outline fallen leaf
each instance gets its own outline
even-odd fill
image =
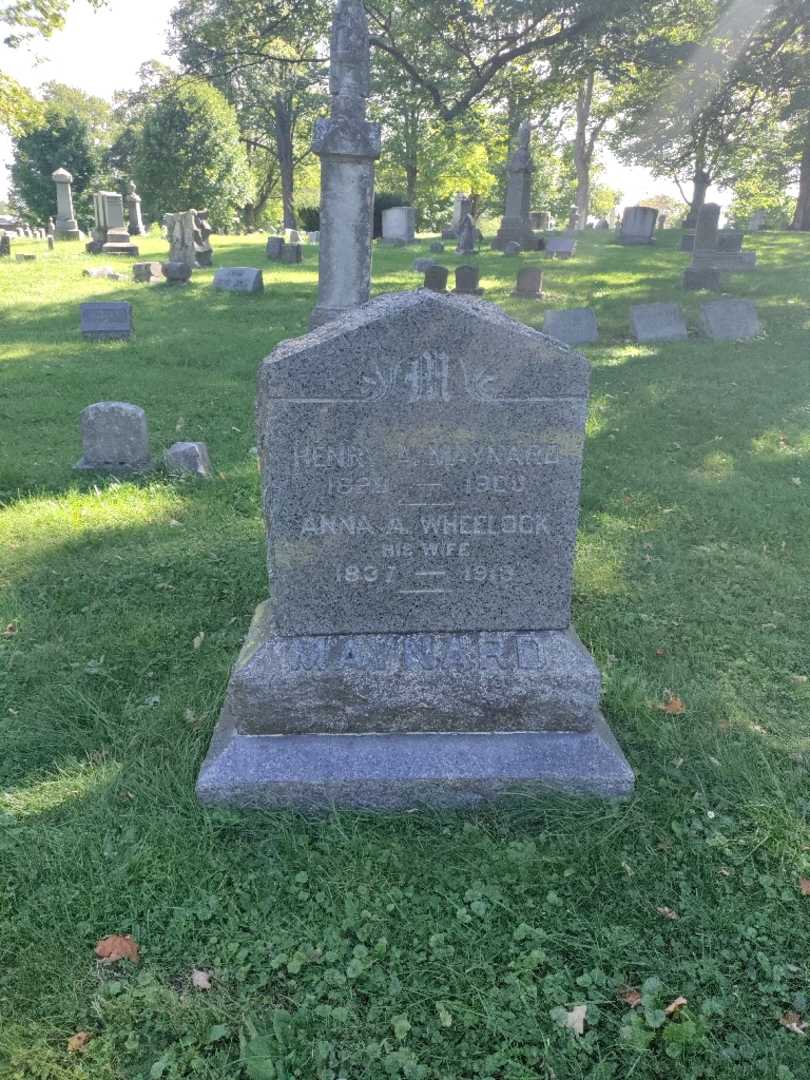
[[[662,648],[658,648],[657,650],[656,648],[655,655],[658,657],[665,657],[667,654],[666,650]]]
[[[810,896],[810,879],[804,877],[800,877],[799,881],[800,891],[803,896]]]
[[[664,1012],[668,1017],[672,1015],[685,1005],[687,1004],[687,1000],[684,996],[679,996],[672,1001],[669,1005],[665,1007]]]
[[[79,1031],[67,1040],[67,1050],[72,1053],[84,1052],[87,1044],[92,1037],[91,1034],[85,1031]]]
[[[797,1012],[789,1011],[784,1013],[780,1019],[780,1024],[793,1033],[804,1036],[806,1035],[808,1024],[802,1021],[800,1016]]]
[[[675,920],[679,919],[679,915],[675,911],[668,907],[664,906],[660,906],[655,909],[663,918],[670,920]]]
[[[2,637],[7,638],[14,636],[17,632],[17,624],[13,622],[8,624],[5,628],[2,633]]]
[[[667,714],[678,715],[684,713],[686,706],[680,697],[669,692],[665,692],[665,701],[656,707]]]
[[[580,1036],[584,1035],[584,1029],[587,1010],[587,1005],[576,1005],[567,1014],[564,1026]]]
[[[194,650],[198,650],[202,644],[205,637],[205,633],[201,631],[201,632],[197,634],[193,640],[193,646]]]
[[[212,985],[210,973],[199,969],[193,969],[191,977],[192,985],[198,990],[207,991],[212,989]]]
[[[791,483],[796,486],[801,486],[802,481],[800,477],[792,477],[791,479]]]
[[[632,1008],[637,1007],[641,1002],[642,998],[640,993],[637,989],[627,988],[620,995],[620,999],[625,1003]]]
[[[129,935],[120,935],[114,934],[101,939],[97,942],[95,950],[96,956],[104,962],[113,963],[122,959],[127,959],[136,965],[139,961],[139,948],[137,942]]]
[[[635,874],[632,868],[625,860],[621,864],[623,869],[629,878]]]

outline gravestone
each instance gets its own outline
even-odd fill
[[[694,242],[695,236],[694,231],[689,231],[682,234],[680,245],[680,251],[686,253],[692,253],[694,249]]]
[[[81,331],[84,338],[90,340],[129,339],[133,328],[131,303],[124,301],[111,301],[107,302],[89,302],[80,304]]]
[[[667,213],[663,212],[659,212],[656,226],[658,231],[663,231],[666,226],[668,217]]]
[[[74,214],[71,185],[73,177],[65,168],[58,168],[52,174],[52,179],[56,185],[57,216],[55,224],[55,235],[57,239],[76,240],[82,238]]]
[[[757,337],[762,331],[755,304],[751,300],[735,299],[720,299],[702,304],[700,316],[701,327],[705,334],[715,340],[742,340]]]
[[[532,178],[534,167],[531,156],[531,125],[525,120],[519,127],[517,139],[517,146],[507,165],[507,177],[504,213],[498,232],[492,244],[493,249],[502,250],[509,241],[517,242],[526,250],[536,250],[536,239],[530,223],[530,209]]]
[[[654,235],[659,211],[655,208],[640,206],[626,208],[623,214],[619,236],[620,243],[627,245],[648,245],[654,243]]]
[[[431,242],[429,250],[434,253],[443,253],[445,249],[444,244],[439,240],[435,240]]]
[[[425,271],[423,287],[436,292],[445,293],[447,290],[447,283],[449,275],[449,269],[445,267],[433,264]]]
[[[230,679],[225,704],[197,785],[198,796],[208,804],[406,809],[415,805],[463,806],[536,784],[607,795],[632,791],[633,774],[599,712],[600,674],[570,625],[570,605],[589,374],[588,361],[481,301],[421,291],[383,296],[308,336],[281,344],[259,368],[257,421],[272,600],[260,604]]]
[[[48,222],[47,230],[46,231],[48,236],[55,236],[55,225],[53,217],[49,217]]]
[[[723,283],[720,271],[713,268],[701,268],[687,267],[683,274],[682,283],[684,289],[688,291],[695,291],[706,290],[718,292],[722,291]]]
[[[561,258],[565,259],[573,257],[576,251],[576,240],[572,234],[561,234],[560,235],[547,237],[545,241],[545,252],[547,257]]]
[[[11,253],[11,241],[9,235],[4,232],[0,237],[0,257],[10,257]]]
[[[458,234],[458,241],[456,249],[457,253],[464,254],[471,254],[475,251],[477,244],[477,231],[472,217],[469,213],[462,221]]]
[[[548,230],[550,226],[550,213],[546,211],[530,211],[529,216],[529,222],[532,229],[536,229],[542,231]]]
[[[537,267],[525,266],[518,271],[516,285],[512,293],[513,296],[531,299],[538,299],[542,297],[543,271]]]
[[[635,305],[631,307],[631,326],[635,339],[641,343],[668,340],[685,340],[688,336],[687,326],[680,305],[673,303],[659,303],[654,303]]]
[[[543,332],[549,336],[570,345],[577,345],[598,342],[598,326],[596,316],[593,310],[589,308],[567,309],[549,310],[545,312]]]
[[[268,260],[277,261],[281,260],[283,251],[285,246],[285,241],[283,237],[279,236],[272,236],[267,239],[265,255]]]
[[[207,444],[202,442],[182,441],[175,443],[164,452],[164,461],[167,471],[176,474],[187,474],[208,479],[212,474]]]
[[[456,236],[461,224],[464,219],[468,214],[473,215],[473,200],[467,195],[463,193],[456,193],[454,200],[454,205],[451,220],[451,230]]]
[[[508,241],[503,248],[503,256],[518,256],[522,251],[522,245],[516,241]]]
[[[165,280],[161,263],[156,261],[135,263],[133,266],[133,281],[140,283],[151,283]]]
[[[480,277],[480,267],[465,264],[460,266],[455,269],[455,284],[454,293],[460,294],[481,296],[484,291],[479,285]]]
[[[82,271],[82,276],[94,279],[105,279],[117,281],[123,280],[123,275],[116,272],[110,267],[94,267],[92,268],[87,268]]]
[[[141,197],[137,192],[135,182],[130,180],[128,184],[127,204],[128,206],[128,230],[130,235],[145,235],[147,231],[142,218],[141,207]]]
[[[281,262],[287,264],[294,264],[301,263],[303,259],[303,248],[301,244],[285,243],[281,253]]]
[[[419,273],[423,273],[435,264],[433,259],[426,257],[421,257],[414,260],[411,266],[412,270]]]
[[[767,213],[763,210],[758,210],[753,213],[749,219],[748,227],[751,232],[757,232],[763,229],[767,222]]]
[[[202,268],[212,267],[213,262],[213,250],[209,239],[214,231],[208,219],[208,209],[198,211],[192,210],[194,225],[194,246],[196,265]]]
[[[123,402],[103,401],[89,406],[82,411],[80,418],[83,455],[73,468],[84,470],[119,472],[141,472],[151,467],[147,421],[145,413],[140,407]]]
[[[31,253],[17,253],[15,257],[17,262],[27,262],[36,260],[36,255]]]
[[[756,253],[752,251],[747,252],[731,246],[725,251],[721,247],[723,232],[719,228],[719,219],[721,211],[720,205],[707,203],[699,211],[696,224],[694,244],[690,269],[695,271],[708,270],[735,272],[744,272],[756,269]],[[728,241],[729,245],[736,245],[736,237],[732,240]],[[737,232],[729,229],[729,233]]]
[[[161,263],[161,269],[167,285],[183,285],[188,283],[193,271],[192,266],[183,261],[174,261],[171,260]]]
[[[47,244],[49,252],[54,250],[54,235],[47,235]]]
[[[406,206],[388,208],[382,211],[382,243],[398,245],[398,246],[412,244],[415,239],[415,223],[416,213],[415,208]]]
[[[221,267],[215,273],[213,287],[220,290],[244,293],[258,293],[264,290],[262,270],[250,267]]]
[[[288,228],[284,230],[284,239],[286,244],[297,244],[301,242],[300,234],[298,230],[293,228]]]
[[[726,229],[721,229],[718,234],[718,251],[724,252],[741,253],[744,239],[744,234],[742,230]]]

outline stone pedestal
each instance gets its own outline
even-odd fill
[[[134,182],[130,180],[128,187],[127,203],[128,207],[129,234],[134,236],[145,235],[147,231],[142,218],[141,209],[141,198],[137,192]]]
[[[509,791],[543,787],[614,796],[631,792],[634,776],[599,712],[600,674],[570,625],[570,603],[589,372],[586,359],[479,300],[421,291],[384,296],[297,340],[281,343],[259,368],[257,412],[258,440],[273,600],[260,605],[230,679],[223,710],[196,788],[205,803],[255,806],[406,808],[416,805],[467,806]]]
[[[536,250],[536,238],[530,223],[531,184],[534,167],[531,160],[530,139],[531,130],[529,123],[525,122],[520,127],[517,149],[509,161],[504,215],[492,247],[497,250],[502,250],[509,241],[519,243],[524,250]]]
[[[312,147],[321,160],[321,194],[318,302],[310,317],[310,327],[319,326],[366,302],[370,294],[373,218],[374,162],[380,153],[380,126],[366,120],[366,101],[369,91],[369,46],[367,21],[361,0],[338,0],[331,33],[330,73],[331,116],[315,122]]]
[[[57,239],[72,240],[78,240],[82,238],[74,214],[71,185],[73,179],[72,175],[64,168],[59,168],[52,173],[52,179],[56,185],[57,216],[54,228],[54,234]]]

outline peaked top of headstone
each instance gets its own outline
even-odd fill
[[[352,400],[374,400],[376,378],[386,379],[385,368],[405,356],[436,352],[469,360],[467,373],[475,396],[482,395],[482,399],[508,400],[516,386],[528,378],[534,383],[541,379],[544,397],[585,397],[588,389],[590,365],[584,356],[552,338],[509,317],[495,305],[471,296],[444,295],[425,288],[412,292],[383,295],[300,337],[281,342],[259,367],[260,386],[270,389],[269,397],[283,397],[297,385],[307,383],[306,400],[341,398],[340,385]],[[305,363],[318,357],[318,364]]]
[[[338,0],[332,23],[330,43],[330,93],[334,96],[342,96],[367,98],[369,93],[369,34],[366,14],[362,0]]]
[[[60,167],[54,171],[51,176],[52,180],[57,181],[61,181],[72,182],[73,178],[71,173],[63,167]]]

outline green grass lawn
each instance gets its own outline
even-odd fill
[[[767,332],[756,342],[638,345],[629,341],[629,304],[670,298],[683,302],[693,327],[702,296],[681,293],[678,233],[666,232],[652,249],[617,247],[606,234],[586,234],[571,262],[546,262],[543,303],[510,297],[518,261],[487,251],[479,257],[486,297],[538,328],[545,306],[595,306],[603,340],[586,351],[594,365],[576,569],[574,623],[605,674],[604,712],[638,775],[637,794],[620,805],[541,794],[472,813],[415,812],[393,817],[205,812],[192,790],[241,640],[266,586],[253,416],[255,368],[280,339],[304,332],[317,285],[317,248],[298,267],[265,263],[262,237],[214,237],[216,264],[262,266],[266,290],[260,297],[213,292],[211,269],[177,289],[85,279],[81,268],[104,263],[73,244],[18,243],[14,250],[37,250],[35,263],[0,265],[0,1078],[43,1080],[264,1080],[410,1077],[458,1080],[705,1078],[804,1080],[810,1075],[808,1038],[779,1021],[810,1022],[810,902],[799,885],[810,873],[810,585],[810,236],[751,236],[761,267],[731,279],[734,295],[755,299]],[[153,476],[129,483],[75,473],[81,408],[104,398],[130,401],[146,409],[156,453],[178,438],[206,440],[217,474],[208,484]],[[136,334],[130,343],[84,343],[78,330],[81,300],[130,299]],[[375,292],[413,288],[421,279],[408,269],[428,243],[374,252]],[[134,935],[141,962],[97,966],[95,942],[111,933]],[[166,243],[154,235],[141,242],[142,258],[165,257]],[[563,1023],[576,1006],[588,1006],[583,1035]],[[68,1053],[66,1040],[80,1030],[93,1036],[83,1053]],[[211,990],[194,988],[192,970],[211,972]],[[659,708],[674,694],[686,705],[680,714]],[[637,1009],[622,999],[628,987],[643,993]],[[665,1007],[681,995],[688,1003],[666,1015]]]

